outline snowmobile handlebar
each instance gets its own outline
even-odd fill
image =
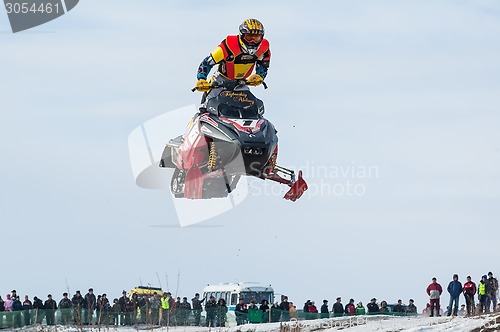
[[[248,85],[247,80],[243,79],[239,80],[228,81],[224,83],[215,82],[215,80],[210,86],[211,89],[215,88],[224,87],[229,90],[234,90],[235,87],[241,85]],[[264,86],[264,90],[268,88],[267,84],[264,82],[260,83]],[[194,92],[198,89],[195,87],[190,90]]]

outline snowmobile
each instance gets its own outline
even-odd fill
[[[278,147],[277,131],[271,122],[264,118],[264,104],[247,89],[245,90],[246,80],[215,80],[210,87],[221,91],[217,96],[208,100],[205,111],[196,114],[189,124],[184,134],[170,140],[164,148],[159,167],[175,169],[171,181],[171,192],[177,198],[202,199],[227,197],[235,188],[241,176],[251,176],[266,180],[272,180],[290,187],[284,198],[293,201],[297,200],[308,188],[300,170],[296,178],[294,171],[277,165]]]

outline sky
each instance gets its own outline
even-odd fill
[[[0,210],[3,262],[0,287],[2,297],[15,288],[21,295],[40,296],[90,288],[113,297],[141,283],[167,288],[177,295],[190,297],[209,283],[251,281],[270,283],[278,294],[286,294],[300,309],[307,298],[316,301],[353,298],[366,304],[372,297],[390,302],[414,298],[420,310],[428,300],[424,290],[435,275],[445,287],[455,272],[463,281],[468,274],[476,281],[489,270],[500,274],[496,251],[499,236],[500,160],[500,62],[500,4],[495,1],[291,1],[217,2],[209,5],[193,1],[110,1],[85,0],[64,16],[36,28],[12,34],[6,14],[0,14],[0,182]],[[248,198],[230,211],[192,227],[180,227],[169,190],[148,190],[136,186],[130,163],[128,137],[135,128],[155,117],[199,101],[200,95],[191,92],[199,63],[229,34],[236,34],[240,22],[253,16],[263,22],[272,52],[267,91],[257,86],[254,93],[266,103],[266,116],[278,130],[281,166],[302,169],[310,190],[295,203],[281,199],[287,188],[249,179]],[[186,113],[183,127],[193,115]]]

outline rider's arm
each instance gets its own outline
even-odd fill
[[[260,75],[264,80],[267,75],[268,70],[270,63],[270,61],[271,53],[269,49],[256,61],[256,74]]]
[[[224,53],[221,47],[219,45],[213,52],[202,61],[198,69],[197,79],[204,79],[206,80],[209,73],[213,66],[218,63],[224,60]]]

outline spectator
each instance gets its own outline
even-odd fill
[[[23,308],[22,303],[20,300],[19,296],[16,295],[13,301],[13,307],[12,307],[14,314],[14,327],[21,327],[22,325],[21,319],[21,315]]]
[[[71,300],[73,309],[74,316],[74,320],[77,325],[81,325],[82,323],[82,317],[81,315],[83,310],[85,306],[85,300],[81,295],[81,293],[78,289]]]
[[[135,324],[135,319],[137,315],[136,307],[136,303],[134,300],[134,295],[137,296],[137,294],[133,293],[131,298],[126,302],[125,311],[125,324],[127,325],[131,325]],[[169,317],[169,315],[166,316]]]
[[[0,297],[0,312],[4,312],[5,310],[4,300],[3,300],[1,296]],[[0,315],[0,317],[4,317],[2,316]]]
[[[17,295],[17,294],[16,290],[12,290],[11,292],[11,296],[12,300],[16,299]]]
[[[458,313],[459,297],[463,290],[461,282],[458,281],[459,278],[457,274],[453,274],[453,279],[449,284],[447,288],[448,293],[449,292],[450,296],[450,300],[447,313],[447,316],[451,316],[453,312],[453,316],[457,316]]]
[[[102,295],[97,295],[96,303],[95,307],[96,319],[96,325],[99,325],[100,323],[99,321],[101,313],[100,312],[100,305],[99,305],[101,301]]]
[[[281,317],[281,312],[280,307],[278,301],[275,301],[271,307],[270,306],[271,318],[271,322],[279,322]]]
[[[475,303],[474,302],[474,294],[475,296],[477,290],[476,285],[472,280],[471,282],[471,277],[467,275],[467,281],[463,286],[463,293],[465,298],[466,304],[466,316],[470,316],[474,314]]]
[[[248,322],[251,323],[261,323],[262,321],[262,310],[261,312],[255,303],[256,302],[252,299],[248,307]]]
[[[423,316],[427,316],[429,317],[431,313],[431,307],[430,303],[427,303],[425,308],[423,309],[422,314]]]
[[[225,300],[222,298],[220,298],[217,304],[217,324],[215,324],[219,327],[225,327],[226,318],[228,310]]]
[[[44,314],[43,312],[44,308],[44,304],[43,304],[42,300],[35,296],[34,299],[33,304],[33,308],[35,312],[35,323],[40,324],[42,323]]]
[[[385,300],[382,300],[380,304],[380,312],[384,314],[386,314],[390,313],[387,303]]]
[[[288,301],[288,297],[287,296],[283,296],[282,301],[280,304],[280,309],[282,313],[281,316],[281,320],[283,321],[287,321],[290,319],[289,315],[290,305]]]
[[[487,276],[483,275],[479,284],[478,289],[478,298],[479,302],[478,313],[481,314],[484,312],[488,313],[490,308],[486,307],[486,306],[488,294],[487,283],[488,285]]]
[[[488,272],[488,278],[487,280],[489,287],[488,286],[489,291],[486,305],[489,311],[490,309],[491,303],[493,304],[492,309],[493,313],[494,312],[496,311],[497,303],[497,295],[499,287],[497,278],[493,277],[493,273],[492,272]]]
[[[348,315],[354,315],[356,312],[356,308],[354,303],[354,299],[351,298],[348,304],[346,304],[344,311],[345,314]]]
[[[251,299],[250,304],[248,308],[254,310],[258,310],[258,307],[256,305],[254,300],[252,300]]]
[[[404,313],[404,308],[402,304],[402,300],[400,298],[397,302],[397,303],[393,308],[393,312],[396,313]]]
[[[112,311],[113,313],[113,325],[118,326],[120,323],[119,319],[121,310],[121,306],[120,306],[118,298],[115,298],[113,301]]]
[[[11,294],[6,294],[6,301],[5,299],[4,304],[5,312],[12,312],[13,300],[11,297]]]
[[[139,307],[139,303],[138,294],[134,292],[130,300],[127,311],[128,311],[130,318],[130,324],[135,325],[137,322],[137,313],[138,315],[137,308]],[[170,316],[172,317],[172,312]],[[173,307],[169,308],[172,309],[172,308]]]
[[[268,323],[269,321],[269,306],[268,301],[264,299],[261,304],[260,308],[259,308],[262,312],[262,322],[264,323]]]
[[[125,290],[122,291],[122,296],[120,297],[118,301],[120,308],[120,316],[121,314],[120,320],[120,324],[123,325],[129,325],[130,323],[130,317],[128,313],[127,312],[127,308],[130,304],[130,300],[127,296],[127,294]]]
[[[376,302],[376,298],[372,298],[370,302],[370,303],[367,304],[368,314],[372,314],[379,313],[380,311],[378,304]]]
[[[290,319],[297,319],[297,313],[296,306],[294,306],[293,302],[290,302],[290,306],[289,311]]]
[[[106,326],[109,326],[110,315],[111,307],[106,293],[105,293],[100,296],[100,297],[97,303],[96,309],[96,313],[98,308],[98,315],[96,315],[97,324],[100,325],[102,324]]]
[[[66,293],[63,293],[63,297],[59,302],[59,308],[61,312],[61,323],[64,325],[69,325],[71,322],[71,313],[72,303],[70,299],[68,297],[68,293],[64,292]]]
[[[92,324],[94,310],[96,309],[96,305],[97,301],[92,288],[89,288],[88,293],[84,296],[85,301],[84,314],[84,325],[87,325]]]
[[[195,318],[194,321],[195,326],[200,326],[201,316],[202,308],[202,304],[205,300],[205,298],[202,300],[199,299],[200,296],[199,293],[196,293],[194,298],[192,298],[192,306],[194,317]]]
[[[430,317],[434,317],[434,312],[436,316],[441,316],[440,313],[440,297],[442,293],[442,288],[441,286],[438,282],[437,284],[437,280],[434,276],[432,279],[432,283],[427,287],[426,291],[427,293],[430,297]]]
[[[56,301],[52,299],[52,295],[50,293],[47,300],[44,302],[46,321],[47,325],[55,325],[55,310],[57,309],[57,305]]]
[[[407,314],[417,314],[417,308],[414,304],[414,300],[410,298],[409,303],[406,307],[405,310]]]
[[[344,307],[342,303],[341,302],[341,297],[337,297],[336,299],[336,303],[334,303],[332,310],[334,317],[338,317],[343,315],[344,311]]]
[[[155,291],[154,295],[149,299],[151,311],[150,321],[147,323],[150,323],[154,325],[159,325],[159,313],[161,306],[161,302],[159,296]]]
[[[205,306],[206,316],[206,326],[209,327],[215,327],[215,323],[217,312],[217,304],[214,296],[210,296],[209,300],[206,304]]]
[[[329,317],[329,313],[328,300],[323,300],[323,304],[320,309],[321,317],[322,318],[327,318]]]
[[[362,303],[363,302],[359,302],[356,307],[356,315],[365,315],[366,312],[364,307]]]
[[[31,318],[33,306],[32,302],[29,299],[28,294],[27,296],[26,294],[25,299],[22,304],[23,309],[24,321],[24,325],[27,326],[31,325]]]
[[[309,312],[309,306],[311,302],[311,300],[307,300],[304,305],[303,310],[304,314],[305,313]]]
[[[248,310],[246,305],[243,300],[244,299],[240,299],[238,304],[236,305],[235,309],[235,313],[237,325],[242,325],[246,323],[246,319],[248,314]]]
[[[179,319],[180,321],[178,323],[183,326],[187,326],[188,324],[188,320],[191,310],[191,305],[188,301],[187,297],[183,297],[182,301],[179,305],[178,311],[179,315]]]
[[[459,311],[458,312],[458,316],[465,316],[466,310],[465,308],[465,304],[462,304]]]

